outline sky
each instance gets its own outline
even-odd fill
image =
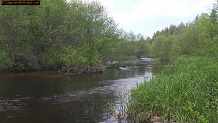
[[[117,24],[118,22],[118,28],[122,28],[124,30],[128,32],[132,31],[136,34],[140,33],[146,37],[152,37],[153,33],[166,27],[170,26],[170,24],[177,25],[181,23],[182,22],[187,23],[185,22],[190,22],[194,20],[196,16],[201,14],[202,13],[209,13],[215,0],[96,0],[98,1],[105,7],[108,12],[108,15],[114,19]],[[91,0],[82,0],[85,1],[93,1]]]

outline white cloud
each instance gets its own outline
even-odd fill
[[[157,19],[161,18],[162,19],[164,18],[171,22],[164,24],[168,24],[170,23],[175,24],[175,23],[172,18],[178,18],[186,22],[191,21],[193,20],[184,20],[187,19],[193,18],[197,15],[202,13],[203,12],[208,12],[215,0],[97,0],[99,1],[105,6],[109,13],[109,16],[113,17],[115,21],[119,24],[119,27],[124,28],[124,30],[130,31],[131,30],[135,32],[140,32],[139,28],[143,28],[141,27],[135,27],[137,26],[135,25],[148,27],[149,26],[157,26],[155,25],[151,25],[151,21],[157,22],[156,18]],[[161,20],[158,22],[166,22],[166,20]],[[150,25],[146,25],[147,22],[150,22]],[[86,1],[93,1],[91,0],[83,0]],[[165,25],[165,27],[169,26],[170,25]],[[140,30],[144,32],[146,31],[144,30]]]
[[[187,17],[202,11],[209,8],[209,6],[211,6],[214,1],[215,0],[142,0],[136,4],[131,6],[132,2],[128,5],[128,1],[118,0],[99,0],[104,6],[108,7],[109,12],[111,11],[110,15],[113,15],[115,20],[116,20],[121,23],[122,22],[126,23],[135,22],[139,22],[146,19],[151,19],[158,16],[175,17]],[[127,11],[122,11],[122,10],[126,10]]]
[[[209,8],[209,6],[211,6],[214,1],[215,0],[144,0],[140,2],[136,5],[128,5],[126,2],[126,6],[120,7],[120,3],[113,2],[116,0],[110,0],[113,4],[113,9],[118,9],[117,10],[112,10],[111,16],[112,15],[113,15],[115,20],[119,22],[120,23],[131,23],[135,22],[136,23],[144,21],[146,19],[151,19],[158,16],[173,17],[187,17],[193,15],[200,14],[199,12]],[[122,12],[123,9],[125,9],[128,8],[128,10],[124,12]],[[119,10],[121,10],[122,11],[120,13]],[[102,0],[100,1],[105,1],[103,0]],[[109,10],[111,9],[109,8],[108,8]]]

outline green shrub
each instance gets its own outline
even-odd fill
[[[9,57],[7,52],[3,50],[0,50],[0,71],[1,71],[10,67],[11,63],[11,61]]]
[[[52,68],[58,68],[61,63],[61,53],[63,52],[50,48],[52,49],[50,49],[45,52],[44,53],[40,58],[40,62],[42,67],[43,67],[43,69],[47,68],[51,69]]]

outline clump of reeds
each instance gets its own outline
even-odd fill
[[[129,101],[129,91],[124,91],[124,93],[122,92],[120,92],[118,96],[119,98],[116,102],[110,101],[112,100],[107,100],[107,108],[108,106],[110,116],[112,116],[117,119],[118,123],[120,123],[122,120],[126,122],[127,121],[132,122],[128,120],[130,120],[130,118],[128,113]]]
[[[138,86],[139,87],[131,92],[131,99],[129,111],[137,115],[144,113],[148,114],[150,116],[160,116],[166,121],[172,121],[194,123],[216,123],[218,120],[218,61],[209,58],[195,57],[186,57],[188,56],[178,58],[175,63],[167,67],[158,75],[153,79]]]

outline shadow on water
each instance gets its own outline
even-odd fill
[[[130,90],[136,87],[137,83],[141,83],[145,80],[149,80],[152,76],[152,72],[154,67],[152,63],[143,65],[139,65],[128,67],[129,71],[124,71],[118,68],[113,68],[107,69],[104,73],[100,74],[97,73],[93,74],[81,74],[68,76],[59,74],[55,71],[36,72],[18,73],[0,73],[0,119],[1,123],[73,123],[94,123],[103,121],[108,123],[117,121],[116,118],[112,118],[108,113],[108,108],[106,104],[107,100],[111,100],[118,103],[119,98],[119,94]]]

